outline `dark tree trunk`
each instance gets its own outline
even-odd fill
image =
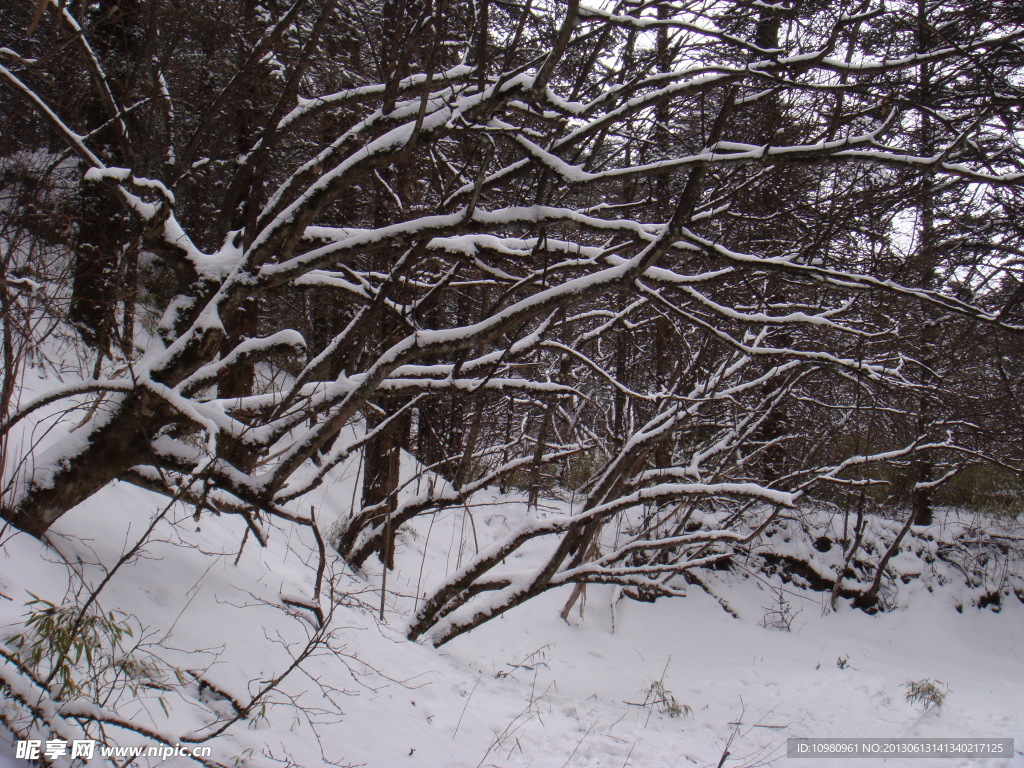
[[[408,443],[410,420],[404,413],[366,444],[364,453],[362,503],[363,509],[379,506],[378,510],[371,520],[370,527],[384,530],[377,556],[388,569],[394,568],[394,540],[396,532],[390,526],[397,504],[397,493],[400,482],[401,448]],[[384,418],[375,414],[367,418],[366,429],[371,430],[380,425]]]
[[[115,315],[115,305],[121,293],[117,288],[116,275],[123,243],[123,232],[126,225],[121,205],[112,192],[103,185],[84,181],[80,186],[79,199],[79,220],[73,246],[74,256],[70,317],[86,343],[102,352],[109,352],[111,338]]]
[[[57,463],[52,469],[52,473],[44,477],[38,471],[19,507],[15,509],[4,507],[0,508],[2,517],[33,536],[40,537],[62,515],[90,497],[133,466],[146,462],[150,455],[146,413],[149,409],[142,394],[117,395],[105,406],[104,411],[112,414],[103,426],[92,432],[88,445],[75,455]],[[166,423],[166,413],[162,416],[157,423]]]

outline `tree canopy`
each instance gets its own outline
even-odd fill
[[[69,510],[117,479],[195,504],[197,514],[237,514],[260,539],[268,516],[314,526],[305,496],[339,463],[360,456],[363,497],[332,543],[356,567],[374,555],[390,565],[396,532],[407,520],[463,503],[489,484],[526,491],[531,511],[427,597],[409,635],[442,643],[540,593],[566,584],[616,583],[640,597],[676,594],[674,576],[724,559],[783,509],[810,500],[841,505],[884,484],[908,510],[907,525],[927,521],[933,493],[965,467],[979,462],[1017,472],[1023,284],[1020,255],[1024,12],[1015,3],[639,1],[253,0],[42,1],[4,10],[0,44],[4,352],[2,516],[37,537]],[[92,369],[18,401],[18,377],[46,334],[71,335]],[[38,446],[24,434],[54,404],[83,409]],[[403,497],[402,455],[445,482]],[[522,549],[544,545],[544,567],[524,574],[507,565]],[[572,497],[570,514],[545,514],[539,501],[548,492]]]

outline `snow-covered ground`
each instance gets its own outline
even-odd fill
[[[1014,737],[1018,753],[1010,760],[849,759],[824,761],[834,766],[1024,766],[1024,605],[1008,599],[999,613],[971,608],[957,614],[948,596],[918,588],[906,608],[872,617],[841,604],[836,612],[824,612],[822,595],[789,588],[783,594],[793,615],[789,631],[761,626],[778,603],[780,583],[747,577],[726,585],[734,619],[707,593],[693,587],[686,598],[648,603],[616,599],[611,587],[590,587],[582,619],[575,608],[568,624],[557,616],[568,594],[551,592],[438,649],[403,639],[414,596],[443,577],[472,551],[473,527],[499,526],[522,505],[521,499],[492,497],[469,521],[467,510],[451,510],[400,535],[399,571],[389,575],[384,622],[379,621],[380,572],[351,573],[334,557],[327,572],[338,600],[331,638],[244,720],[210,741],[213,759],[226,764],[321,766],[333,762],[375,767],[677,768],[683,766],[816,765],[822,761],[786,758],[787,737]],[[125,691],[107,706],[174,739],[213,731],[213,726],[279,674],[315,631],[308,611],[283,604],[310,598],[317,555],[309,530],[279,526],[264,549],[250,537],[238,557],[245,527],[238,518],[204,518],[196,523],[184,507],[172,508],[137,555],[118,569],[100,594],[100,608],[131,615],[139,657],[162,669],[173,690]],[[136,541],[166,500],[119,483],[68,514],[54,529],[55,552],[22,534],[5,534],[0,560],[0,625],[5,637],[21,630],[31,593],[58,604],[84,596],[83,581],[94,587]],[[317,491],[313,504],[325,529],[352,503],[352,470]],[[949,688],[944,705],[927,711],[906,701],[904,683],[929,678]],[[651,702],[654,682],[679,705],[678,717]],[[123,732],[119,744],[145,744],[139,735]],[[170,672],[182,670],[183,688]]]

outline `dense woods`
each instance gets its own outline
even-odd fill
[[[9,2],[0,13],[0,245],[3,261],[2,516],[39,537],[65,513],[117,479],[193,504],[196,515],[237,514],[259,540],[270,517],[315,526],[307,496],[342,461],[359,461],[363,484],[349,519],[325,535],[350,565],[393,564],[397,533],[411,519],[463,504],[489,485],[527,494],[529,511],[425,598],[408,635],[440,644],[551,588],[575,584],[566,613],[589,583],[613,583],[642,599],[678,593],[681,573],[722,562],[787,508],[808,503],[858,518],[881,509],[911,525],[928,523],[937,502],[1011,506],[998,489],[1019,486],[1024,313],[1022,112],[1024,11],[1014,2],[663,2],[332,0],[118,1]],[[50,367],[58,351],[79,361],[24,397],[20,381],[30,367]],[[540,546],[543,566],[522,572],[502,566]],[[45,431],[29,427],[57,405],[68,418]],[[571,501],[571,514],[549,514],[543,502],[554,494]]]

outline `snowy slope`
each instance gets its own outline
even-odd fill
[[[399,570],[389,576],[384,623],[378,619],[381,574],[372,568],[355,575],[333,557],[327,573],[340,604],[333,615],[333,635],[250,716],[210,741],[213,759],[231,765],[236,757],[253,766],[355,764],[371,766],[591,768],[717,766],[727,748],[726,766],[815,764],[784,757],[788,736],[906,736],[1013,737],[1024,751],[1024,606],[1009,600],[1000,613],[971,609],[957,614],[947,596],[916,590],[908,608],[872,617],[846,607],[823,616],[823,597],[789,587],[786,596],[795,613],[790,632],[760,626],[778,599],[779,582],[735,578],[726,595],[739,620],[697,587],[684,599],[649,604],[617,599],[611,587],[590,587],[582,620],[575,609],[568,625],[557,616],[568,594],[556,590],[438,649],[405,641],[403,631],[417,595],[452,571],[473,549],[474,537],[522,512],[523,500],[489,495],[479,510],[451,510],[400,535]],[[309,611],[284,605],[311,597],[317,555],[311,534],[299,527],[277,527],[264,549],[250,537],[238,557],[245,527],[239,519],[205,517],[196,523],[186,508],[172,507],[138,554],[116,571],[98,599],[102,609],[132,615],[140,654],[166,670],[184,670],[184,686],[165,673],[171,691],[145,688],[116,700],[116,709],[169,737],[207,733],[286,667],[315,631]],[[166,499],[118,483],[58,521],[51,552],[26,535],[5,533],[0,559],[0,623],[7,638],[23,623],[29,592],[58,604],[99,583],[166,505]],[[298,506],[314,506],[324,528],[350,508],[356,471],[350,466]],[[925,678],[941,680],[950,690],[943,708],[926,711],[905,701],[902,683]],[[659,679],[684,712],[675,718],[642,703]],[[942,760],[940,765],[1024,765],[1020,753],[1011,761]],[[879,765],[878,760],[829,760],[827,765]],[[892,759],[883,764],[923,767],[929,761]],[[147,743],[137,734],[120,733],[119,744]],[[165,766],[189,764],[172,758]]]

